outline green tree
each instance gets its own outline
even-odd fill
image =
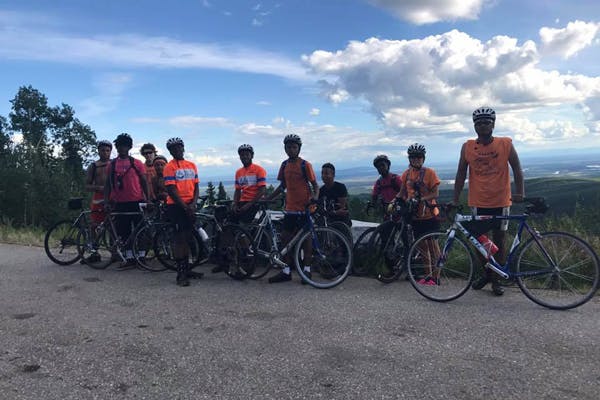
[[[217,200],[228,200],[229,198],[222,182],[223,181],[220,181],[218,187]]]
[[[212,205],[216,203],[216,199],[215,188],[211,180],[207,184],[207,186],[206,193],[208,197],[207,202],[210,205]]]

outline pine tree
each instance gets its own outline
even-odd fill
[[[216,202],[215,188],[211,180],[207,184],[206,195],[207,193],[208,197],[207,201],[208,205],[214,205]]]
[[[228,200],[229,198],[222,182],[220,181],[219,183],[217,196],[217,200]]]

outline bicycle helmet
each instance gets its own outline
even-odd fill
[[[254,155],[254,151],[252,146],[249,144],[243,144],[239,146],[237,151],[239,155],[242,151],[248,151],[253,155]]]
[[[179,145],[184,146],[184,143],[182,139],[178,137],[174,137],[169,139],[168,140],[166,143],[166,148],[170,150],[172,146]]]
[[[377,168],[377,164],[382,161],[386,162],[389,168],[391,164],[391,162],[387,156],[382,154],[376,156],[373,161],[373,165],[376,169]]]
[[[101,140],[97,142],[97,148],[99,149],[101,147],[110,147],[112,149],[113,146],[111,142],[107,140]]]
[[[425,146],[418,143],[414,143],[408,147],[407,152],[409,158],[412,157],[418,157],[420,156],[425,157],[426,151]]]
[[[114,141],[115,147],[118,147],[124,145],[124,146],[128,146],[130,148],[132,147],[133,141],[130,135],[126,133],[120,133]]]
[[[302,141],[300,137],[298,135],[294,134],[288,134],[284,139],[284,145],[288,143],[289,142],[299,144],[297,145],[302,146]]]
[[[496,113],[495,112],[492,108],[484,106],[484,107],[477,108],[473,113],[472,115],[473,121],[474,123],[480,120],[490,120],[495,121],[496,117]]]

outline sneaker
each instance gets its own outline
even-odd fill
[[[178,272],[177,275],[176,280],[176,284],[179,286],[185,287],[190,285],[190,283],[187,274],[183,272]]]
[[[120,263],[118,267],[116,268],[119,270],[125,270],[132,269],[136,267],[136,260],[134,259],[128,259],[125,261]]]
[[[495,281],[493,281],[491,287],[492,285],[492,291],[494,295],[498,296],[502,296],[504,293],[504,289],[497,280]]]
[[[485,274],[477,280],[472,283],[472,289],[475,290],[480,290],[486,285],[489,283],[489,279],[487,275],[488,274]]]
[[[204,275],[203,273],[199,272],[195,272],[190,270],[190,271],[187,272],[187,277],[191,279],[201,279]]]
[[[82,259],[82,263],[84,264],[88,264],[100,262],[101,261],[101,257],[99,253],[95,252],[88,257],[84,259]]]
[[[217,265],[211,269],[211,273],[218,273],[223,272],[225,271],[225,267],[222,265]]]
[[[291,276],[291,272],[290,274],[287,274],[282,271],[276,275],[269,278],[268,281],[270,283],[276,283],[290,281],[292,280]]]
[[[417,283],[420,285],[431,286],[436,286],[437,284],[436,280],[435,278],[427,277],[428,278],[424,278],[420,279]]]
[[[310,279],[312,279],[312,273],[309,271],[304,271],[304,274]],[[304,279],[302,279],[301,284],[305,285],[309,283]]]

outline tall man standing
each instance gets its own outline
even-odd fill
[[[493,137],[493,130],[495,126],[496,114],[491,107],[480,107],[473,112],[472,117],[475,131],[478,135],[477,139],[471,139],[463,144],[455,180],[454,193],[454,204],[458,204],[468,171],[469,182],[468,189],[468,204],[472,209],[473,215],[509,215],[509,209],[512,202],[522,202],[524,195],[524,180],[519,158],[510,138],[506,137]],[[498,246],[498,259],[504,261],[506,256],[505,249],[506,231],[508,227],[508,221],[489,220],[470,223],[472,232],[478,236],[492,230],[492,241]],[[493,293],[499,296],[503,294],[504,290],[499,284],[497,275],[489,269],[485,269],[483,276],[472,284],[474,290],[482,289],[487,283],[491,283]],[[509,166],[511,167],[515,183],[515,193],[511,195],[511,188]]]

